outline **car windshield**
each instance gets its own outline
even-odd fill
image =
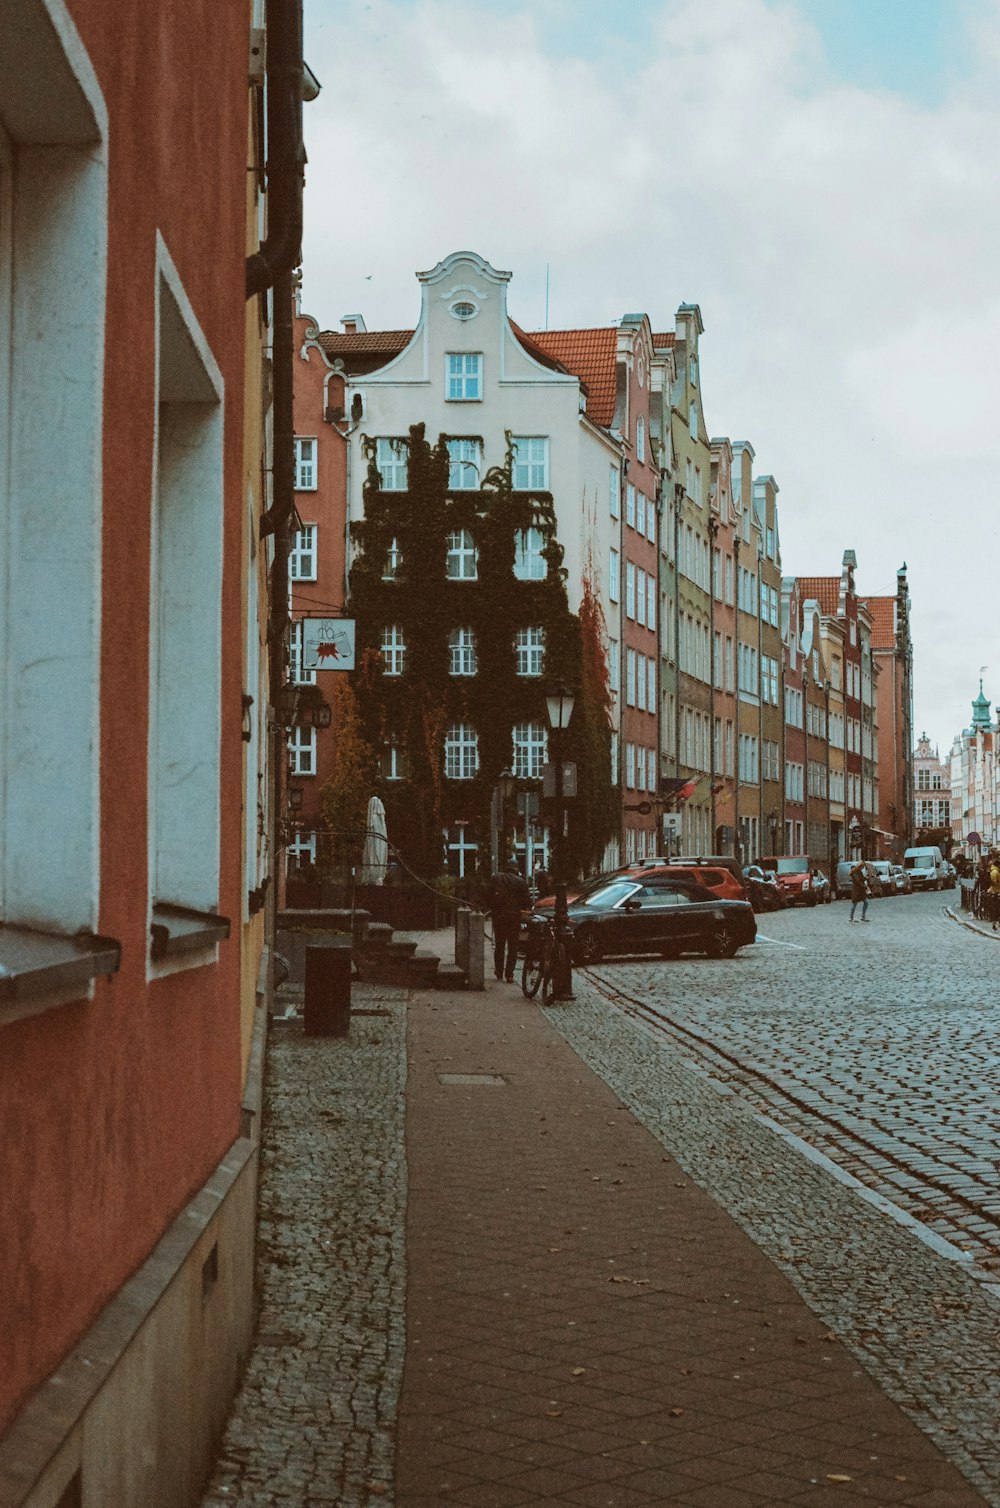
[[[807,873],[810,869],[808,857],[790,857],[777,859],[777,874],[794,874]]]
[[[904,867],[911,869],[919,869],[934,868],[934,862],[932,857],[928,855],[918,855],[916,856],[904,856]]]
[[[640,888],[632,881],[617,880],[611,882],[592,891],[585,897],[581,898],[583,904],[589,907],[611,907],[635,892]]]

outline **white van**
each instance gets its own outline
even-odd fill
[[[943,888],[948,884],[947,868],[940,849],[932,846],[910,848],[905,851],[903,859],[903,867],[909,872],[915,889],[935,890]]]

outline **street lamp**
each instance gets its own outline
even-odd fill
[[[556,881],[554,918],[556,937],[563,945],[556,956],[561,965],[559,975],[554,981],[554,998],[559,1001],[572,999],[572,968],[568,934],[568,910],[563,838],[564,816],[564,769],[562,753],[563,738],[571,718],[575,701],[573,693],[564,687],[558,687],[546,696],[547,715],[553,736],[553,760],[555,776],[555,806],[556,818],[555,841],[553,848],[553,865]]]

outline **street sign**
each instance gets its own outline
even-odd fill
[[[355,619],[320,617],[307,617],[302,620],[302,670],[320,670],[353,671],[355,667]]]
[[[574,798],[577,794],[577,768],[575,762],[567,761],[562,764],[562,773],[563,787],[562,794],[564,799]],[[552,762],[547,762],[543,767],[543,784],[542,795],[547,798],[556,798],[556,765]]]
[[[662,816],[662,828],[664,837],[680,837],[682,833],[682,814],[678,812],[664,812]]]

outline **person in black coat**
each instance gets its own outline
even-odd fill
[[[513,982],[516,965],[522,912],[531,909],[530,892],[516,862],[511,860],[503,871],[494,876],[491,894],[491,911],[493,930],[495,975],[498,980],[504,978],[509,982]]]

